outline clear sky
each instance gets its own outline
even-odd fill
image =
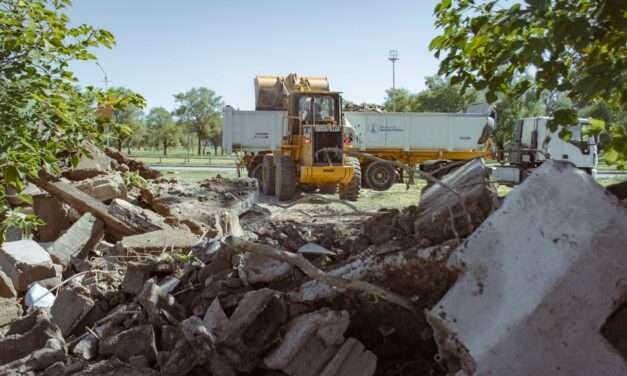
[[[170,110],[174,108],[173,94],[202,86],[213,89],[228,104],[243,109],[254,109],[254,76],[260,74],[286,74],[293,72],[305,75],[320,75],[329,77],[332,89],[344,92],[344,97],[356,103],[366,102],[381,103],[385,96],[385,90],[391,87],[391,64],[387,59],[389,49],[398,49],[400,60],[397,64],[397,85],[416,92],[424,87],[424,77],[437,73],[437,61],[428,50],[429,41],[436,35],[433,12],[437,0],[312,0],[308,1],[264,0],[75,0],[68,11],[73,24],[85,23],[111,31],[116,36],[117,45],[113,50],[100,49],[96,52],[112,86],[124,86],[145,95],[149,107],[163,106]],[[92,62],[75,64],[74,68],[83,85],[105,86],[103,72]]]

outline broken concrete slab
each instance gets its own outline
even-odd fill
[[[371,376],[375,374],[377,363],[377,357],[370,351],[366,350],[363,344],[354,338],[349,338],[343,345],[326,367],[319,375],[322,376]]]
[[[0,327],[4,326],[11,323],[19,318],[22,314],[22,308],[17,302],[15,298],[0,298]]]
[[[94,301],[89,297],[79,292],[74,289],[66,288],[61,290],[57,296],[54,304],[51,309],[52,320],[60,329],[64,336],[68,336],[76,326],[80,322],[82,318],[86,316],[94,306]]]
[[[140,232],[121,220],[110,214],[106,205],[78,189],[70,184],[62,182],[52,182],[42,179],[32,179],[33,183],[53,195],[61,201],[66,203],[75,209],[81,214],[89,212],[104,222],[106,226],[106,231],[115,237],[120,239],[124,236],[134,235]]]
[[[62,335],[58,327],[51,322],[47,313],[43,310],[35,310],[30,314],[11,323],[4,337],[0,338],[0,366],[17,360],[27,356],[37,350],[44,348],[52,341],[61,344],[65,343]]]
[[[48,252],[54,262],[66,268],[70,265],[72,257],[87,256],[90,251],[94,249],[98,242],[104,238],[104,223],[90,213],[86,213],[76,222],[59,238],[48,248]]]
[[[210,333],[217,337],[221,337],[225,328],[228,323],[228,318],[223,309],[218,298],[216,298],[211,304],[207,310],[203,319],[205,325]]]
[[[23,292],[27,290],[30,283],[55,276],[56,272],[49,254],[37,243],[32,240],[19,240],[21,241],[7,242],[3,243],[0,249],[0,267],[7,275],[11,279],[16,291]]]
[[[111,169],[112,159],[99,149],[93,145],[88,145],[87,148],[90,154],[91,155],[86,155],[81,158],[77,166],[63,173],[63,176],[71,180],[82,180],[94,177],[98,175],[106,174]]]
[[[156,362],[157,352],[155,341],[155,334],[152,325],[143,325],[120,332],[114,335],[103,338],[100,342],[99,347],[99,354],[104,356],[113,355],[122,360],[127,361],[133,356],[138,355],[144,356],[151,363]]]
[[[235,257],[239,277],[245,285],[261,283],[267,283],[284,278],[292,273],[292,267],[288,263],[267,257],[262,256],[251,252],[246,252]]]
[[[264,364],[271,369],[280,370],[290,376],[315,376],[320,374],[337,352],[344,341],[344,333],[347,329],[350,321],[348,311],[333,311],[324,309],[294,318],[286,325],[286,332],[280,344],[264,358]]]
[[[77,373],[72,373],[72,375],[81,376],[159,376],[160,372],[150,368],[137,368],[133,367],[129,364],[114,358],[113,359],[103,360],[96,363],[90,364],[83,370]]]
[[[522,184],[511,191],[500,208],[481,225],[451,257],[451,265],[463,268],[463,275],[427,316],[437,342],[441,359],[447,364],[451,375],[612,375],[627,374],[627,364],[620,354],[609,346],[599,329],[626,296],[624,280],[627,261],[624,246],[627,242],[627,213],[614,196],[610,195],[588,175],[566,162],[546,161]]]
[[[415,237],[419,239],[427,239],[433,243],[438,244],[449,239],[462,238],[468,235],[487,218],[490,213],[498,207],[498,198],[495,190],[490,183],[488,170],[479,158],[465,164],[444,177],[441,181],[446,185],[434,184],[425,189],[421,196],[414,226]]]
[[[199,242],[199,238],[187,230],[167,228],[169,229],[153,231],[147,233],[125,237],[121,241],[121,246],[127,253],[132,250],[137,251],[151,252],[156,251],[158,252],[174,250],[181,252],[189,252],[195,244]]]
[[[317,255],[334,256],[338,255],[335,252],[331,251],[326,248],[314,243],[307,243],[299,248],[297,252],[302,254],[309,255]]]
[[[281,297],[275,290],[265,289],[247,292],[233,313],[224,329],[222,337],[218,339],[218,344],[231,350],[225,354],[231,364],[240,372],[251,372],[257,364],[262,353],[280,339],[280,329],[287,320],[287,306]]]
[[[47,242],[56,240],[64,232],[70,227],[74,216],[70,207],[62,203],[54,197],[47,194],[42,194],[33,197],[33,208],[35,213],[45,224],[37,228],[37,239],[41,242]]]
[[[14,287],[13,284],[12,280],[1,270],[0,271],[0,298],[13,298],[17,297],[17,292]]]
[[[88,179],[82,180],[75,185],[77,188],[100,201],[106,202],[117,198],[122,199],[126,199],[127,195],[127,188],[125,183],[120,174],[115,173]]]
[[[142,208],[120,199],[114,199],[108,207],[108,213],[122,221],[132,228],[134,233],[132,234],[126,234],[127,236],[136,234],[140,234],[153,231],[172,228],[165,222],[165,218],[158,214],[150,210]]]
[[[145,165],[142,161],[139,161],[125,157],[122,152],[111,148],[105,148],[104,152],[108,155],[107,156],[113,159],[121,166],[126,165],[129,170],[134,172],[138,172],[143,179],[156,179],[160,177],[161,173],[157,170]]]

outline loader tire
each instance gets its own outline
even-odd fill
[[[276,177],[275,192],[279,201],[288,201],[292,199],[296,192],[297,179],[296,178],[296,169],[294,161],[291,156],[280,156],[276,162]]]
[[[319,192],[322,194],[333,194],[333,195],[337,193],[337,184],[325,184],[319,186]]]
[[[262,162],[262,176],[261,183],[262,193],[270,196],[275,194],[275,172],[274,159],[273,155],[264,155]]]
[[[387,191],[397,180],[397,174],[396,169],[389,164],[381,162],[373,162],[368,165],[365,170],[365,180],[368,187],[377,191]]]
[[[359,160],[357,158],[349,157],[345,157],[345,164],[348,166],[353,167],[353,176],[351,180],[348,184],[340,184],[339,192],[339,196],[341,200],[355,201],[358,199],[361,186],[361,168]]]

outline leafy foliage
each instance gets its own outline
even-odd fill
[[[183,135],[181,126],[175,123],[172,114],[163,107],[155,107],[157,108],[152,108],[146,118],[146,123],[151,134],[151,138],[155,144],[162,146],[164,155],[167,155],[167,151],[168,147],[176,147],[182,139]]]
[[[546,92],[565,92],[571,101],[553,111],[552,129],[574,123],[577,117],[576,107],[603,100],[615,111],[624,111],[627,103],[627,3],[623,0],[527,0],[523,3],[505,4],[496,0],[477,1],[473,0],[442,0],[435,8],[436,24],[443,32],[431,41],[430,49],[435,51],[435,57],[442,57],[439,73],[450,76],[452,83],[460,83],[462,90],[471,87],[477,90],[485,90],[487,101],[494,103],[500,93],[516,99],[531,89],[538,100]],[[614,129],[608,153],[617,156],[615,161],[620,162],[620,156],[627,155],[627,139],[619,129]],[[534,79],[519,79],[527,72],[534,72]]]
[[[196,133],[198,140],[198,154],[200,155],[202,151],[202,141],[208,139],[213,134],[221,131],[221,110],[224,105],[221,97],[217,95],[214,91],[207,88],[193,88],[184,93],[179,93],[174,96],[178,106],[174,113],[178,116],[181,122],[189,127],[190,131]]]
[[[393,111],[394,109],[399,112],[458,112],[462,111],[470,104],[476,103],[479,97],[475,91],[469,90],[465,93],[462,93],[458,85],[453,85],[447,80],[439,76],[430,76],[425,78],[426,89],[416,94],[411,94],[405,89],[388,90],[385,105],[386,111]]]
[[[69,27],[69,19],[62,11],[70,4],[69,0],[56,0],[51,2],[42,0],[0,0],[0,128],[0,168],[3,183],[0,188],[0,241],[7,225],[16,225],[22,228],[38,224],[33,218],[22,214],[17,210],[11,209],[7,203],[7,186],[19,192],[28,176],[36,177],[41,169],[53,173],[58,171],[57,157],[62,151],[73,150],[85,152],[85,140],[96,142],[101,141],[101,133],[96,120],[96,110],[91,106],[94,96],[80,91],[76,86],[76,80],[69,68],[69,63],[74,60],[94,60],[95,56],[89,50],[94,47],[102,46],[110,48],[114,45],[114,38],[109,32],[84,25]],[[80,155],[73,155],[69,163],[77,163]]]

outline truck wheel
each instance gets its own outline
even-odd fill
[[[346,157],[345,160],[347,166],[353,167],[353,176],[351,180],[348,184],[340,184],[339,195],[340,199],[351,201],[355,201],[358,199],[361,186],[361,169],[359,159],[351,157]]]
[[[296,178],[296,170],[294,160],[289,156],[280,156],[276,165],[276,177],[275,191],[277,196],[280,201],[286,201],[290,200],[294,197],[297,183]]]
[[[379,162],[373,162],[366,167],[365,174],[365,180],[368,187],[377,191],[384,191],[389,189],[395,182],[397,180],[396,171],[391,165],[385,163]]]
[[[262,166],[262,176],[261,183],[262,193],[270,196],[275,194],[275,172],[274,159],[273,155],[265,155],[263,158],[261,166]]]
[[[319,192],[322,194],[336,194],[337,192],[337,184],[325,184],[319,186]]]

